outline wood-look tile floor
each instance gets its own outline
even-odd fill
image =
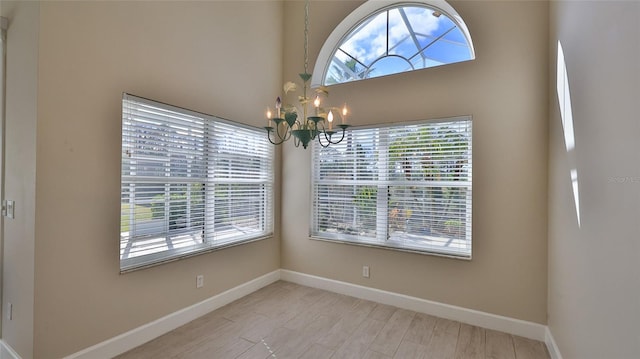
[[[423,359],[550,359],[545,345],[541,342],[457,322],[369,301],[282,281],[278,281],[253,293],[117,357],[121,359],[140,358],[264,359],[307,358],[349,358],[388,359],[392,358]]]

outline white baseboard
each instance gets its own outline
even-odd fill
[[[302,285],[313,287],[414,311],[449,319],[485,328],[503,332],[545,342],[552,359],[563,359],[548,327],[544,325],[451,305],[339,281],[283,269],[274,271],[183,309],[66,357],[64,359],[82,359],[111,358],[134,348],[242,297],[247,295],[280,279]],[[12,359],[21,359],[11,348]],[[0,340],[2,347],[9,347]]]
[[[200,302],[170,314],[166,316],[83,350],[66,357],[64,359],[84,359],[111,358],[132,349],[204,315],[231,302],[247,295],[280,279],[280,270],[276,270]]]
[[[0,340],[0,359],[21,359],[21,358],[10,345],[3,340]]]
[[[525,321],[465,308],[381,290],[329,279],[287,270],[281,270],[280,278],[286,281],[330,291],[397,307],[457,321],[485,328],[504,332],[544,342],[546,338],[546,325]]]
[[[560,353],[559,349],[551,332],[549,327],[547,325],[545,335],[545,339],[544,341],[546,345],[549,352],[550,356],[551,359],[562,359],[562,355]]]

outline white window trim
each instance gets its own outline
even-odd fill
[[[450,18],[458,27],[462,31],[469,45],[469,49],[471,53],[471,59],[475,59],[475,51],[470,33],[465,23],[462,18],[453,7],[444,0],[412,1],[384,0],[379,0],[373,1],[371,0],[366,2],[349,14],[333,31],[329,36],[323,45],[317,58],[314,68],[311,81],[311,87],[316,88],[322,86],[333,56],[337,48],[342,42],[345,36],[349,34],[361,21],[382,10],[389,8],[406,5],[416,5],[426,6],[439,11]]]

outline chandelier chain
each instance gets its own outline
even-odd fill
[[[304,74],[309,73],[307,72],[308,66],[308,38],[309,16],[309,0],[305,0],[305,13],[304,34]]]

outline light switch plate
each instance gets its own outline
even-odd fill
[[[3,200],[2,203],[2,216],[3,216],[14,219],[15,206],[15,202],[11,200],[12,201],[7,200]]]

